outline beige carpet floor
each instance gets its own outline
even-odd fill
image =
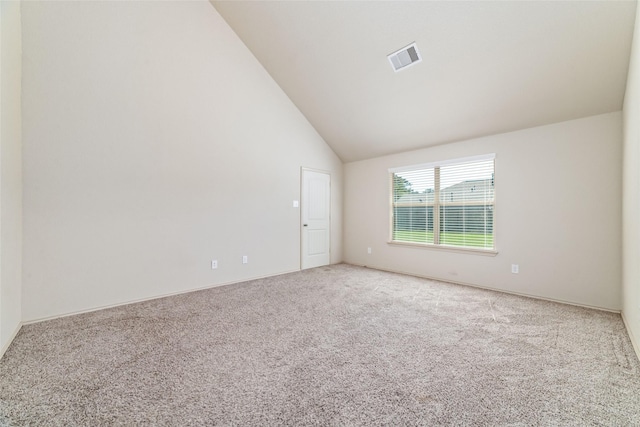
[[[619,315],[342,264],[232,285],[24,326],[0,363],[0,425],[22,426],[187,425],[459,425],[488,426],[571,425],[640,426],[640,367]]]

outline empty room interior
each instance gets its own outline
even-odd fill
[[[0,425],[640,425],[640,33],[636,1],[125,1],[1,1],[0,6]]]

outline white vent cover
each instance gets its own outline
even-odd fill
[[[395,72],[399,71],[422,61],[422,59],[417,49],[416,43],[413,43],[387,56]]]

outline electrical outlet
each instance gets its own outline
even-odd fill
[[[519,265],[517,264],[512,264],[511,267],[511,272],[514,274],[518,274],[519,272]]]
[[[243,256],[242,258],[242,262],[243,264],[247,264],[248,262],[248,256]]]
[[[217,269],[218,267],[218,261],[216,260],[212,260],[211,263],[211,269]]]
[[[372,251],[371,247],[368,247],[367,249],[367,253],[370,254],[372,253]]]
[[[298,208],[299,207],[299,203],[298,200],[294,200],[293,202],[293,206],[294,208]]]

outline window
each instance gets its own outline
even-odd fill
[[[476,157],[402,168],[391,169],[392,205],[391,242],[423,244],[495,251],[494,240],[494,208],[495,178],[494,155]]]

